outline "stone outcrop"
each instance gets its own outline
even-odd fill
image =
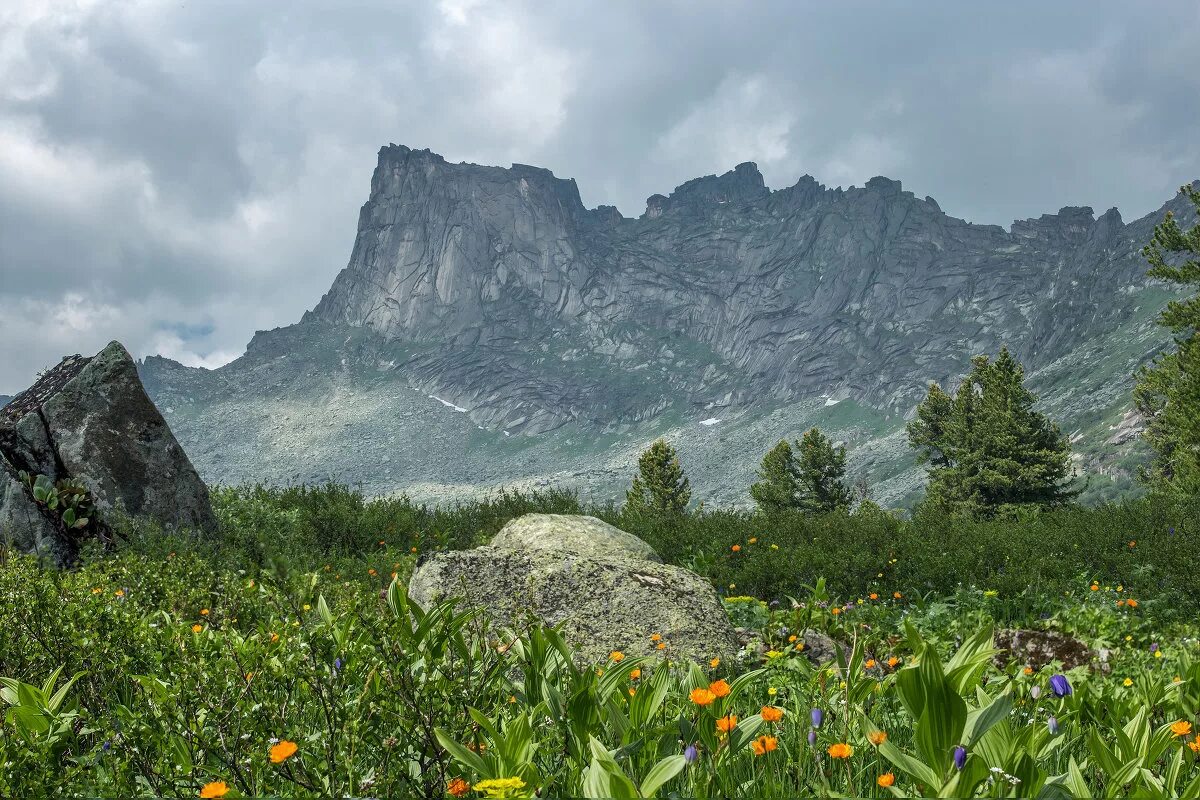
[[[996,656],[996,663],[1002,667],[1013,661],[1038,670],[1054,662],[1061,663],[1064,670],[1093,664],[1099,656],[1081,641],[1060,632],[1016,629],[999,629],[994,634],[995,647],[1002,652]]]
[[[645,543],[594,518],[557,515],[531,515],[512,521],[488,545],[471,550],[437,553],[419,565],[407,588],[414,601],[426,608],[440,600],[457,598],[467,605],[481,608],[495,625],[517,629],[534,620],[561,627],[565,638],[578,649],[582,661],[603,662],[614,649],[633,656],[660,652],[650,637],[657,633],[667,645],[664,651],[670,657],[706,661],[714,657],[728,658],[737,651],[736,635],[711,584],[683,568],[663,564]],[[610,553],[597,546],[605,541],[616,544]]]
[[[51,481],[69,479],[83,484],[92,494],[99,513],[115,511],[150,519],[164,527],[209,530],[217,527],[207,490],[164,420],[143,389],[134,362],[119,343],[114,342],[92,358],[71,355],[0,410],[0,453],[5,474],[0,511],[0,532],[16,549],[47,556],[59,563],[69,560],[77,544],[62,528],[51,536],[56,517],[37,505],[16,477],[18,471],[47,476]]]

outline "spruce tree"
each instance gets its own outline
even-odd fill
[[[763,458],[758,473],[760,480],[750,486],[750,494],[762,512],[770,514],[799,507],[799,490],[798,469],[793,449],[787,440],[781,440]]]
[[[845,474],[846,451],[844,446],[836,447],[816,427],[806,432],[797,444],[799,455],[797,470],[799,486],[799,507],[805,511],[821,513],[850,508],[853,494],[842,481]]]
[[[689,482],[681,466],[676,451],[663,439],[657,439],[639,458],[639,471],[627,493],[625,511],[632,513],[648,512],[669,513],[681,513],[685,511],[692,497]]]
[[[1036,398],[1024,385],[1023,368],[1005,347],[994,361],[983,355],[972,359],[972,369],[951,400],[936,384],[931,385],[926,400],[918,407],[916,419],[907,426],[910,445],[919,451],[919,460],[930,463],[927,500],[957,513],[985,516],[1008,513],[1023,507],[1054,507],[1064,504],[1078,493],[1069,489],[1070,453],[1068,444],[1055,424],[1033,408]]]
[[[1200,291],[1186,300],[1170,302],[1158,321],[1175,334],[1175,350],[1157,355],[1152,364],[1140,370],[1134,393],[1135,405],[1146,421],[1143,437],[1153,450],[1154,458],[1142,478],[1156,489],[1200,495]],[[1156,226],[1151,242],[1142,251],[1151,266],[1148,275],[1181,287],[1200,289],[1200,223],[1183,232],[1172,213],[1168,212],[1163,222]],[[1200,214],[1200,192],[1194,186],[1185,186],[1180,189]]]

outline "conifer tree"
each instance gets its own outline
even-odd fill
[[[816,427],[806,432],[797,444],[799,455],[797,470],[799,486],[799,507],[806,511],[823,513],[849,508],[852,501],[852,493],[844,483],[846,451],[844,446],[836,447]]]
[[[770,514],[799,507],[799,489],[798,468],[793,449],[787,440],[781,440],[763,458],[758,473],[760,480],[750,486],[750,494],[762,512]]]
[[[657,439],[639,458],[639,473],[633,480],[631,487],[627,492],[625,510],[631,513],[648,512],[671,513],[681,513],[685,511],[692,497],[689,482],[682,468],[675,450],[663,439]]]
[[[1152,364],[1140,370],[1134,393],[1136,407],[1147,421],[1143,436],[1154,452],[1154,459],[1141,477],[1153,487],[1174,492],[1200,495],[1200,291],[1184,301],[1171,301],[1158,322],[1175,334],[1175,350],[1158,355]],[[1151,242],[1142,251],[1151,266],[1147,275],[1180,286],[1200,290],[1200,223],[1183,232],[1172,213],[1168,212],[1163,222],[1156,226]],[[1200,213],[1200,190],[1193,186],[1185,186],[1180,189]]]
[[[917,411],[917,418],[907,426],[910,445],[917,449],[919,461],[930,463],[927,500],[956,512],[979,516],[990,516],[1024,507],[1052,507],[1064,504],[1078,493],[1069,489],[1070,476],[1069,445],[1056,426],[1033,408],[1036,397],[1023,385],[1023,368],[1005,347],[994,361],[982,355],[972,359],[972,372],[965,377],[952,399],[934,383]]]

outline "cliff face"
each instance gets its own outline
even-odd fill
[[[918,400],[928,382],[960,375],[971,354],[995,351],[1004,342],[1032,369],[1051,362],[1095,334],[1130,318],[1122,293],[1145,284],[1139,251],[1157,217],[1125,226],[1115,208],[1096,218],[1086,206],[1015,223],[1010,230],[950,218],[931,198],[917,199],[897,182],[877,176],[861,188],[828,189],[806,176],[790,188],[770,192],[754,164],[685,183],[668,196],[654,195],[640,219],[624,219],[612,208],[584,209],[574,182],[522,164],[508,169],[449,163],[436,154],[393,145],[382,149],[349,264],[307,319],[374,330],[389,338],[430,345],[417,372],[485,425],[538,434],[575,419],[605,424],[619,417],[642,419],[670,406],[701,409],[760,402],[784,402],[821,395],[850,396],[875,407],[901,412]],[[646,373],[633,401],[622,378],[632,370]]]
[[[882,487],[875,498],[885,502],[911,495],[920,478],[903,443],[902,422],[931,381],[953,382],[968,369],[970,356],[1009,346],[1024,363],[1045,407],[1075,440],[1084,470],[1108,475],[1124,452],[1091,469],[1128,404],[1131,372],[1169,340],[1152,322],[1169,295],[1146,281],[1140,250],[1165,209],[1126,225],[1114,208],[1097,218],[1088,207],[1072,207],[1003,227],[965,223],[881,176],[860,188],[828,189],[807,175],[789,188],[771,191],[753,163],[685,183],[668,196],[653,195],[640,218],[623,218],[614,207],[584,208],[575,183],[530,165],[505,168],[449,163],[434,153],[393,145],[381,149],[349,264],[301,324],[257,335],[243,358],[213,373],[151,358],[142,367],[143,379],[205,477],[213,481],[339,479],[373,491],[408,490],[416,495],[445,496],[493,485],[568,483],[602,498],[618,496],[640,447],[659,434],[672,436],[690,458],[698,497],[741,501],[758,460],[771,443],[816,423],[851,444],[851,464]],[[1176,198],[1166,205],[1188,222],[1193,214]]]

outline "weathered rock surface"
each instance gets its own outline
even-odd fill
[[[603,502],[627,485],[638,449],[665,433],[679,444],[698,496],[713,502],[749,502],[744,489],[768,444],[817,424],[850,445],[851,475],[869,477],[878,502],[893,504],[917,490],[922,476],[903,441],[903,421],[930,381],[953,382],[969,368],[969,357],[1007,345],[1024,364],[1043,405],[1072,434],[1076,419],[1098,420],[1078,440],[1089,474],[1119,462],[1136,442],[1106,444],[1108,428],[1129,404],[1130,375],[1171,337],[1152,322],[1169,297],[1146,279],[1140,249],[1167,207],[1188,223],[1194,212],[1177,198],[1155,213],[1126,225],[1114,208],[1098,216],[1084,206],[1002,226],[969,224],[881,176],[861,187],[827,188],[806,175],[792,187],[771,191],[753,164],[691,181],[649,200],[644,215],[628,219],[609,206],[587,210],[574,183],[532,166],[493,167],[449,163],[436,153],[393,145],[381,149],[349,262],[317,306],[297,325],[256,335],[244,357],[217,371],[191,370],[164,359],[147,360],[143,377],[204,475],[214,481],[340,479],[378,493],[401,489],[423,498],[444,499],[506,484],[569,483]],[[337,446],[338,435],[353,436],[354,447]]]
[[[1012,660],[1038,670],[1054,661],[1061,662],[1064,670],[1092,664],[1099,656],[1084,643],[1060,632],[1016,629],[999,629],[994,634],[995,647],[1002,652],[997,656],[997,663],[1005,665]]]
[[[83,483],[94,496],[100,513],[116,509],[131,515],[147,517],[166,527],[210,530],[217,526],[206,488],[164,420],[143,389],[133,360],[121,345],[115,341],[93,358],[68,357],[0,411],[0,452],[8,479],[0,519],[6,538],[24,552],[52,552],[59,563],[69,555],[74,543],[64,540],[47,549],[47,530],[34,524],[21,500],[38,509],[14,478],[17,469],[56,480],[69,478]]]
[[[519,628],[533,620],[560,626],[566,639],[578,648],[582,660],[603,662],[614,649],[633,656],[658,652],[649,637],[657,632],[667,644],[666,655],[703,661],[716,657],[728,658],[737,651],[736,635],[714,590],[707,581],[684,569],[629,555],[630,545],[620,536],[622,550],[606,555],[586,554],[553,546],[527,546],[528,532],[540,526],[557,543],[578,543],[597,529],[592,518],[557,516],[550,527],[536,519],[516,527],[521,536],[506,535],[507,545],[496,542],[476,549],[435,554],[419,566],[409,582],[409,594],[422,608],[447,598],[460,598],[468,605],[482,608],[495,624]],[[578,521],[577,530],[570,531],[573,520]]]
[[[562,552],[592,558],[606,558],[619,557],[662,562],[661,557],[645,542],[636,536],[592,516],[546,514],[526,514],[507,523],[492,540],[491,546],[495,548],[516,549],[522,548]]]

